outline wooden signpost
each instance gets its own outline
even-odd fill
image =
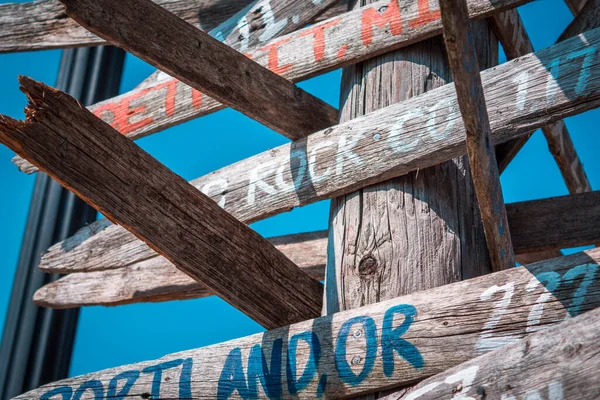
[[[342,398],[367,395],[395,399],[600,399],[597,335],[600,326],[600,292],[600,249],[593,249],[562,257],[560,248],[600,243],[600,192],[593,192],[562,118],[600,107],[600,0],[568,0],[576,17],[554,46],[535,52],[515,8],[530,0],[382,0],[350,5],[333,0],[234,0],[198,3],[187,0],[60,0],[42,0],[31,3],[0,5],[0,52],[94,45],[105,41],[123,47],[160,69],[127,94],[85,108],[66,94],[22,76],[21,85],[30,102],[23,123],[0,114],[0,142],[17,152],[16,164],[25,172],[42,170],[102,212],[109,219],[97,221],[47,251],[39,264],[43,272],[69,274],[37,291],[33,300],[39,305],[57,308],[180,300],[218,295],[268,329],[265,333],[52,383],[16,398],[43,400],[197,398]],[[291,142],[187,182],[129,141],[222,109],[229,105],[290,138]],[[571,195],[504,205],[498,176],[537,128],[543,130]],[[245,225],[322,199],[333,199],[330,230],[265,239]],[[339,122],[337,110],[296,87],[294,83],[344,66]],[[479,72],[497,62],[497,35],[510,62]],[[544,260],[513,269],[515,260]]]
[[[43,399],[78,398],[83,395],[96,399],[113,396],[164,398],[210,398],[225,399],[235,394],[247,398],[334,398],[370,392],[414,382],[439,373],[480,355],[512,343],[571,317],[600,306],[600,251],[597,249],[508,270],[307,321],[264,333],[211,346],[166,356],[160,359],[111,369],[58,382],[26,394],[16,399]]]

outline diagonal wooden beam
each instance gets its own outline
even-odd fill
[[[149,0],[129,0],[125,2],[118,0],[61,0],[66,7],[66,13],[87,29],[137,56],[178,79],[277,131],[292,139],[296,139],[335,124],[337,120],[337,110],[321,100],[303,91],[287,80],[268,70],[157,5]]]
[[[381,398],[385,400],[406,400],[465,399],[499,399],[506,400],[529,399],[570,400],[594,400],[600,398],[600,384],[597,378],[597,372],[600,368],[600,354],[597,350],[597,339],[600,334],[600,310],[594,310],[583,316],[577,317],[498,350],[481,356],[422,381],[408,391],[388,395]]]
[[[300,269],[262,237],[227,213],[207,197],[133,143],[96,117],[68,95],[27,78],[21,77],[22,89],[31,101],[26,111],[27,122],[16,121],[8,117],[0,116],[0,142],[26,158],[101,212],[114,222],[119,223],[168,259],[182,271],[210,287],[225,300],[266,327],[273,328],[319,315],[322,302],[322,285]]]
[[[106,44],[105,40],[96,36],[66,16],[63,5],[57,0],[38,0],[33,2],[0,4],[0,53],[90,46]],[[283,28],[277,35],[293,31],[306,20],[306,10],[315,9],[323,10],[324,12],[313,19],[318,22],[347,11],[347,1],[336,2],[332,7],[329,0],[321,2],[298,2],[262,0],[262,10],[257,10],[261,5],[252,7],[246,20],[252,23],[249,36],[261,36],[267,28],[272,32]],[[226,35],[232,25],[220,25],[239,11],[257,2],[250,0],[204,0],[200,1],[188,0],[152,0],[186,21],[205,31],[214,30],[215,37],[219,31]],[[240,21],[239,14],[233,25]]]
[[[32,2],[0,4],[0,53],[49,49],[79,47],[106,44],[106,41],[94,35],[68,17],[65,13],[65,7],[57,0],[40,0]],[[203,30],[209,30],[218,25],[249,4],[252,0],[204,0],[199,2],[191,0],[152,0],[184,20]]]
[[[568,129],[563,121],[557,121],[542,127],[542,131],[547,141],[551,152],[557,164],[570,193],[578,193],[591,190],[591,188],[582,164],[573,145]],[[533,52],[533,47],[525,30],[517,10],[511,10],[496,15],[490,18],[493,28],[504,46],[508,60]],[[575,19],[562,34],[557,43],[568,38],[597,27],[599,19],[593,17],[598,2],[594,0],[594,5],[589,4],[588,11],[582,11],[582,17]],[[496,150],[500,171],[502,172],[525,144],[533,132],[499,145]]]
[[[444,39],[457,97],[466,133],[466,145],[470,168],[484,228],[493,272],[515,267],[514,255],[499,175],[490,125],[473,36],[471,31],[466,0],[440,0]]]
[[[177,300],[206,297],[214,294],[211,290],[182,273],[166,259],[158,255],[122,268],[112,268],[111,260],[99,255],[96,261],[94,272],[80,272],[76,269],[70,274],[45,286],[35,293],[34,302],[39,305],[54,308],[66,308],[96,305],[113,306],[123,304]],[[582,194],[508,204],[506,208],[515,253],[522,264],[528,264],[539,260],[527,262],[529,258],[543,252],[558,251],[562,248],[584,246],[600,241],[600,191]],[[323,280],[327,246],[327,230],[268,239],[286,256],[316,279]]]
[[[419,6],[421,0],[410,0],[399,2],[395,0],[382,0],[267,42],[250,49],[247,54],[251,59],[290,80],[296,82],[400,48],[440,34],[442,29],[438,13],[429,13]],[[129,138],[136,139],[163,130],[167,128],[223,109],[224,105],[173,78],[154,82],[149,82],[129,92],[89,107],[93,112]],[[530,0],[474,0],[469,2],[470,17],[475,20],[486,17],[505,9],[526,3]],[[21,159],[15,159],[19,168],[28,173],[35,172],[35,168]],[[431,9],[436,9],[437,0],[431,0]]]
[[[306,138],[251,157],[192,181],[194,186],[210,196],[226,210],[246,224],[313,202],[350,192],[356,189],[460,156],[465,152],[464,129],[459,117],[454,87],[447,85],[428,93],[314,134]],[[573,55],[586,51],[597,55],[600,44],[600,29],[586,33],[586,44],[575,38],[482,73],[488,109],[491,116],[494,143],[501,143],[559,119],[595,108],[600,106],[600,59],[596,56],[589,65]],[[122,228],[113,225],[95,235],[97,224],[92,224],[88,230],[60,244],[68,252],[78,255],[78,265],[83,265],[97,252],[116,254],[123,250],[130,254],[128,264],[141,260],[137,256],[148,256],[145,246]],[[527,72],[527,81],[516,82],[511,79],[520,72]],[[551,64],[557,64],[561,70],[555,79],[549,72]],[[71,266],[60,263],[65,269]]]
[[[560,42],[582,33],[598,27],[600,18],[600,3],[596,0],[586,0],[581,3],[585,3],[579,11],[575,14],[575,18],[563,32],[556,42]]]
[[[265,0],[257,0],[234,15],[210,31],[209,34],[234,49],[246,54],[250,49],[265,45],[269,41],[303,27],[316,19],[339,2],[339,0],[325,0],[305,2],[300,2],[293,0],[281,0],[277,1]],[[158,70],[139,84],[134,90],[142,90],[162,83],[172,78]],[[338,8],[332,11],[334,16],[345,11]]]
[[[244,398],[298,398],[303,399],[326,398],[331,399],[383,390],[416,382],[481,355],[515,342],[581,313],[594,318],[597,312],[589,311],[600,306],[600,249],[589,251],[499,272],[378,303],[295,324],[284,328],[202,348],[171,354],[158,360],[142,362],[55,382],[16,398],[20,399],[44,399],[69,398],[74,393],[112,393],[124,398],[227,398],[239,395]],[[585,354],[590,351],[597,353],[597,336],[587,348],[572,347],[568,354]],[[564,344],[577,343],[582,338],[574,336]]]
[[[571,11],[574,16],[577,16],[579,13],[584,7],[587,1],[588,0],[565,0],[565,2]]]

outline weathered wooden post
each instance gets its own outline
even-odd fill
[[[467,159],[465,156],[333,199],[331,206],[324,314],[330,314],[492,272]],[[436,37],[403,49],[380,56],[343,69],[340,106],[340,120],[345,121],[417,95],[445,84],[452,79],[441,37]],[[369,29],[401,29],[401,24],[419,25],[439,16],[439,10],[431,10],[427,0],[419,0],[419,19],[401,22],[398,10],[391,7],[373,12],[370,20],[363,21],[363,41]],[[497,40],[486,20],[474,24],[480,66],[486,68],[497,64]],[[433,129],[443,130],[450,121],[460,118],[460,110],[448,109],[441,98],[436,110],[415,110],[412,116]]]

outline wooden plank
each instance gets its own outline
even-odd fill
[[[575,18],[563,32],[557,41],[558,42],[568,39],[579,34],[593,29],[598,27],[600,18],[599,0],[585,0],[581,2],[585,4],[575,16]]]
[[[600,310],[593,310],[584,316],[580,316],[538,333],[503,348],[476,358],[423,381],[407,392],[391,394],[381,398],[385,400],[427,400],[456,398],[467,399],[479,399],[526,400],[534,399],[563,400],[594,400],[600,398],[600,383],[597,378],[597,373],[600,368],[600,354],[597,339],[600,332]]]
[[[193,185],[211,197],[227,211],[245,223],[250,223],[299,206],[351,192],[359,188],[457,157],[465,153],[463,126],[457,114],[458,108],[453,86],[447,85],[431,92],[317,133],[293,143],[284,145],[226,167],[193,181]],[[586,33],[587,44],[575,38],[482,73],[494,142],[501,143],[550,122],[600,106],[600,62],[597,49],[600,44],[600,29]],[[118,253],[123,250],[129,255],[124,266],[141,260],[140,255],[151,256],[140,242],[122,228],[112,225],[96,235],[97,226],[93,223],[88,229],[59,245],[84,269],[88,260],[103,252],[109,260],[122,260]],[[52,264],[67,271],[73,267],[64,262],[56,263],[45,257],[44,265]],[[527,72],[527,81],[512,81],[517,72]],[[555,77],[549,73],[551,63],[558,65],[561,71]]]
[[[419,8],[419,0],[407,0],[400,3],[396,0],[381,0],[337,17],[273,40],[249,50],[247,56],[276,73],[294,82],[299,81],[397,49],[420,41],[441,34],[441,21],[435,12],[430,13],[423,8]],[[165,79],[148,86],[143,86],[109,100],[91,106],[90,110],[128,137],[136,139],[222,109],[223,105],[211,98],[174,79]],[[526,3],[530,0],[475,0],[469,2],[470,17],[480,19],[505,9]],[[16,164],[27,173],[35,172],[35,168],[17,159]],[[437,10],[437,0],[432,0],[430,9]]]
[[[80,272],[72,273],[45,286],[36,292],[34,300],[38,305],[54,308],[66,308],[96,305],[113,306],[132,303],[180,300],[210,296],[215,293],[181,272],[166,259],[154,253],[145,260],[116,269],[100,255],[95,259],[94,272]],[[558,249],[588,245],[600,241],[600,191],[583,194],[507,204],[508,220],[518,261],[524,265],[538,261],[563,256]],[[316,279],[324,280],[324,270],[327,257],[327,230],[269,239],[273,244],[297,265]],[[73,260],[74,269],[70,272],[78,271],[77,260]],[[52,251],[60,251],[55,247]]]
[[[66,13],[87,29],[128,51],[198,90],[204,91],[211,96],[292,139],[296,139],[337,123],[337,110],[321,100],[298,88],[294,84],[270,71],[167,11],[149,0],[129,0],[125,2],[118,0],[61,0],[66,6]]]
[[[563,121],[557,121],[542,127],[542,130],[568,189],[570,193],[578,193],[591,190],[591,188],[582,164],[577,154],[566,126]],[[517,10],[511,10],[491,17],[494,27],[502,42],[508,59],[510,59],[533,52],[533,47],[519,17]],[[561,41],[592,29],[599,27],[600,18],[596,17],[598,2],[590,2],[588,9],[583,11],[580,18],[576,18],[563,33],[557,42]],[[502,172],[525,144],[533,132],[499,145],[496,150],[500,171]]]
[[[440,4],[444,31],[444,39],[459,106],[466,133],[466,145],[472,177],[482,219],[493,272],[515,267],[515,263],[513,251],[495,153],[480,73],[474,39],[469,20],[466,0],[441,0]]]
[[[507,270],[315,319],[279,329],[207,347],[166,356],[158,360],[127,365],[53,383],[25,394],[16,399],[57,399],[62,392],[69,399],[74,392],[86,398],[103,395],[160,398],[227,398],[231,395],[247,398],[313,398],[336,398],[404,385],[434,375],[484,353],[512,343],[539,330],[561,322],[567,318],[600,306],[600,285],[598,269],[600,250],[593,250],[531,265]]]
[[[68,48],[106,44],[106,41],[94,35],[68,17],[65,13],[65,8],[58,0],[39,0],[35,2],[0,4],[0,53],[61,48]],[[186,21],[203,30],[209,30],[218,25],[249,4],[252,0],[204,0],[199,2],[190,0],[154,0],[155,2]]]
[[[571,11],[574,16],[577,16],[586,4],[587,0],[565,0],[565,2]]]
[[[209,32],[211,36],[237,50],[246,53],[251,48],[262,46],[270,40],[299,29],[314,20],[336,4],[339,0],[325,0],[305,2],[300,2],[292,0],[281,0],[274,2],[270,0],[257,0],[234,15]],[[173,78],[158,70],[139,84],[134,90],[141,90],[158,85]],[[337,8],[338,14],[346,11]],[[330,17],[337,15],[333,13]]]
[[[20,78],[22,89],[31,101],[26,111],[27,122],[22,122],[0,115],[0,142],[30,161],[81,198],[93,206],[114,222],[118,222],[188,275],[212,288],[222,298],[263,325],[272,328],[307,319],[320,314],[322,302],[322,285],[300,269],[258,234],[221,209],[218,205],[133,143],[96,117],[68,95],[25,77]]]
[[[101,271],[70,274],[41,288],[34,296],[34,302],[39,305],[54,308],[71,308],[77,305],[98,305],[113,306],[144,302],[157,302],[201,298],[214,295],[213,291],[180,271],[164,257],[156,256],[126,267]],[[316,279],[324,280],[325,257],[327,246],[327,231],[307,233],[283,236],[269,239],[272,244],[293,262]]]

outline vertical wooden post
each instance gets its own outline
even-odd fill
[[[491,272],[490,261],[466,156],[395,179],[332,200],[330,220],[324,315],[349,309]],[[452,79],[441,37],[436,37],[400,50],[377,57],[345,69],[342,76],[340,119],[344,121],[409,98],[443,85]],[[485,68],[497,64],[497,40],[485,20],[473,25],[480,67]],[[418,2],[423,21],[432,11],[439,18],[439,10],[429,10],[427,0]],[[419,115],[416,109],[415,118],[421,118],[423,124],[434,115]],[[386,10],[379,10],[378,25],[382,26]]]

